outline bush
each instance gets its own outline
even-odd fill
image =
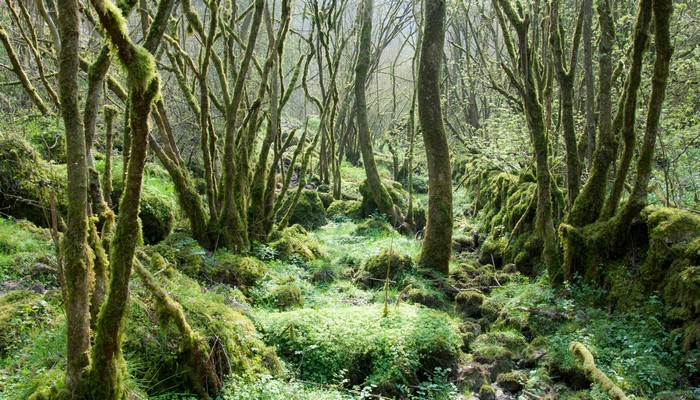
[[[363,270],[366,275],[365,279],[368,285],[372,286],[383,283],[387,277],[388,271],[388,278],[392,280],[404,275],[413,268],[413,261],[409,255],[390,250],[385,250],[376,256],[369,258],[365,263]]]
[[[295,207],[291,212],[289,220],[289,224],[298,224],[307,229],[315,229],[326,224],[326,209],[317,192],[312,190],[303,189],[301,194]],[[295,193],[291,192],[284,200],[280,209],[279,215],[286,215],[292,203]]]
[[[362,204],[360,201],[352,200],[335,200],[327,207],[326,214],[331,218],[339,218],[358,219],[362,218]]]
[[[338,384],[347,378],[350,385],[376,385],[378,392],[388,396],[400,397],[401,392],[411,391],[406,385],[415,385],[423,380],[427,380],[437,366],[445,369],[453,367],[459,358],[460,337],[454,322],[444,313],[422,307],[401,304],[396,311],[392,311],[388,317],[383,317],[382,306],[304,309],[280,313],[262,313],[255,316],[256,323],[268,342],[277,346],[281,355],[294,365],[301,379],[324,384]]]

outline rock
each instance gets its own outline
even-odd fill
[[[497,376],[496,381],[499,386],[511,393],[516,393],[522,390],[527,380],[527,375],[522,371],[513,371],[506,373],[502,373]]]
[[[459,292],[455,298],[455,311],[462,315],[464,317],[477,317],[481,315],[481,307],[486,297],[480,292],[473,290]]]
[[[483,385],[480,389],[478,393],[478,398],[481,400],[497,400],[496,393],[494,389],[489,385]]]
[[[488,376],[488,372],[485,366],[477,362],[473,361],[459,367],[458,366],[456,382],[461,386],[465,388],[465,390],[469,390],[478,393],[482,386],[489,384]]]

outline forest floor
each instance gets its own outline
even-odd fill
[[[698,353],[681,352],[679,335],[668,331],[661,322],[664,307],[653,295],[645,306],[632,313],[610,312],[601,302],[604,293],[576,282],[553,291],[544,279],[522,276],[512,267],[480,256],[478,242],[478,223],[465,215],[471,200],[463,189],[455,195],[455,247],[450,279],[437,278],[413,265],[420,248],[420,238],[399,235],[379,216],[359,220],[333,215],[327,224],[309,232],[297,227],[268,245],[256,245],[245,260],[223,251],[205,253],[179,226],[164,242],[143,248],[144,259],[159,254],[165,258],[165,268],[150,267],[171,296],[180,302],[191,325],[212,340],[230,340],[227,362],[234,373],[226,377],[218,399],[345,399],[368,398],[453,399],[608,399],[608,395],[596,384],[591,385],[568,348],[571,342],[582,342],[594,355],[599,368],[629,395],[657,399],[698,399],[700,390],[690,384],[697,379]],[[56,274],[54,249],[49,232],[27,222],[0,218],[0,399],[22,399],[44,391],[61,378],[65,365],[65,320]],[[176,331],[160,318],[151,297],[137,278],[133,278],[131,312],[124,347],[133,398],[191,399],[180,361]],[[252,281],[241,278],[243,270]]]

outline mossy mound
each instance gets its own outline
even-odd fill
[[[465,175],[462,181],[474,199],[472,206],[474,217],[480,221],[480,231],[485,233],[488,240],[484,245],[488,247],[482,254],[481,263],[494,263],[497,267],[504,264],[514,263],[519,271],[527,275],[533,276],[540,272],[533,267],[539,265],[542,248],[542,239],[535,233],[536,191],[536,184],[531,173],[527,171],[517,173],[503,170],[484,157],[477,156],[463,162]],[[564,199],[561,191],[555,190],[552,194],[553,211],[556,219],[560,217],[563,211]]]
[[[522,390],[528,378],[527,374],[523,371],[511,371],[513,372],[503,373],[498,375],[496,381],[500,387],[512,393],[516,393]]]
[[[296,285],[282,285],[275,288],[271,293],[271,297],[278,308],[284,310],[297,307],[302,306],[304,302],[303,296],[301,290]]]
[[[393,280],[404,275],[412,269],[414,264],[412,259],[409,255],[388,249],[375,256],[367,259],[363,267],[363,271],[365,275],[363,280],[370,286],[375,286],[382,285],[387,278]]]
[[[175,196],[170,189],[166,188],[166,184],[162,182],[160,177],[154,177],[144,183],[142,190],[140,202],[139,217],[141,221],[143,238],[145,244],[155,244],[165,239],[172,231],[177,213],[177,205],[175,200]],[[118,207],[124,187],[120,174],[115,174],[113,180],[113,189],[111,199],[114,206],[115,212],[118,212]]]
[[[344,218],[353,219],[359,219],[363,217],[362,210],[362,204],[360,201],[352,200],[335,200],[327,207],[326,212],[329,218],[334,219]]]
[[[308,262],[324,255],[317,240],[309,236],[307,231],[302,226],[297,224],[282,230],[283,231],[276,230],[271,233],[269,245],[277,252],[278,257],[286,260],[297,258]]]
[[[244,290],[254,286],[257,281],[264,276],[267,270],[266,265],[261,261],[253,257],[247,256],[236,255],[223,251],[219,251],[206,264],[204,270],[205,275],[217,282],[220,282],[239,287]]]
[[[473,290],[459,292],[455,297],[455,311],[464,317],[468,318],[473,317],[481,317],[481,307],[486,297],[480,292]]]
[[[326,209],[319,195],[319,193],[313,190],[303,189],[296,205],[291,212],[289,219],[289,224],[298,224],[307,229],[315,229],[327,224]],[[279,215],[286,215],[292,205],[293,197],[297,194],[293,192],[287,196],[281,206]]]
[[[401,211],[405,217],[407,217],[409,197],[408,193],[399,182],[384,179],[383,183],[393,202]],[[367,216],[378,212],[377,206],[373,199],[365,180],[360,184],[360,192],[362,196],[362,206],[363,214]],[[425,207],[419,201],[414,198],[412,203],[413,205],[413,220],[416,231],[423,230],[427,221],[427,217]]]
[[[276,345],[281,355],[296,368],[301,379],[324,384],[337,384],[346,379],[350,385],[376,385],[376,392],[396,398],[405,396],[409,386],[426,379],[438,367],[445,369],[454,367],[459,357],[460,338],[455,322],[444,313],[423,307],[401,304],[396,311],[392,310],[388,317],[383,317],[382,306],[307,309],[303,309],[280,313],[264,312],[254,315],[256,323],[268,343]]]
[[[240,309],[227,305],[236,293],[205,290],[195,281],[175,271],[172,278],[164,279],[161,274],[160,283],[170,296],[182,306],[187,322],[195,333],[202,336],[211,350],[207,364],[221,377],[228,374],[251,375],[278,373],[281,367],[274,350],[264,345],[251,321],[241,313]],[[147,395],[153,395],[167,391],[186,391],[200,383],[189,382],[195,374],[190,374],[188,359],[191,355],[185,348],[185,344],[175,325],[171,323],[169,314],[155,307],[151,293],[143,287],[140,280],[136,280],[133,286],[130,316],[124,343],[124,352],[128,363],[140,366],[132,372],[133,378],[141,382]],[[241,304],[240,299],[233,304]]]
[[[167,260],[174,265],[177,270],[191,278],[196,278],[200,277],[203,270],[207,253],[187,232],[175,232],[165,240],[149,249],[160,254]]]
[[[389,223],[385,220],[381,218],[371,218],[367,220],[357,225],[357,226],[353,232],[354,235],[361,236],[373,236],[388,235],[392,233],[393,229]]]
[[[319,190],[318,189],[317,193],[325,209],[327,210],[330,205],[335,201],[335,199],[331,193],[323,192]]]
[[[50,164],[44,160],[36,150],[26,141],[12,135],[0,133],[0,210],[5,214],[20,219],[26,219],[39,226],[48,227],[50,219],[50,192],[54,192],[57,209],[60,215],[65,215],[67,201],[65,197],[65,166],[61,167]]]

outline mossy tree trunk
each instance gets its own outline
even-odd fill
[[[366,182],[379,211],[387,216],[395,228],[404,224],[404,218],[401,212],[393,202],[379,175],[374,156],[368,122],[365,87],[368,77],[368,72],[371,60],[371,50],[373,7],[373,0],[363,0],[361,7],[361,26],[357,59],[355,66],[355,75],[354,90],[359,144],[362,155],[364,167],[366,174]]]
[[[58,0],[60,38],[62,43],[59,57],[59,90],[66,133],[67,169],[68,173],[67,194],[68,206],[66,231],[61,242],[61,248],[64,264],[60,275],[67,319],[67,362],[65,382],[66,388],[72,393],[81,393],[84,374],[89,366],[90,344],[90,318],[89,295],[91,264],[91,252],[88,246],[87,191],[87,166],[84,127],[79,108],[78,80],[80,37],[80,16],[78,0]]]
[[[126,27],[126,20],[110,0],[91,0],[103,29],[128,73],[129,93],[131,144],[129,162],[126,168],[126,177],[123,194],[120,203],[116,229],[110,248],[110,256],[111,276],[108,294],[97,321],[88,385],[88,389],[91,397],[105,399],[121,399],[125,397],[123,382],[126,370],[121,349],[121,343],[129,297],[129,282],[136,247],[140,240],[140,224],[138,218],[139,206],[148,142],[148,121],[152,104],[159,91],[159,77],[156,71],[155,59],[148,51],[132,42]]]
[[[576,136],[574,118],[574,103],[576,70],[578,50],[580,41],[583,16],[581,12],[578,16],[568,66],[568,71],[564,59],[564,46],[562,38],[564,30],[561,26],[559,12],[560,4],[559,0],[551,0],[550,5],[550,32],[549,37],[554,63],[555,75],[560,87],[561,109],[562,124],[565,147],[566,171],[566,180],[568,207],[571,208],[579,192],[582,163],[579,157],[578,147]]]
[[[445,274],[449,273],[449,262],[451,254],[453,221],[452,216],[452,193],[450,156],[442,116],[440,93],[440,74],[442,65],[445,31],[444,27],[445,13],[445,0],[426,0],[425,5],[423,40],[421,45],[417,92],[419,118],[427,156],[429,178],[428,203],[428,219],[418,264]]]
[[[529,27],[530,19],[514,9],[510,0],[494,0],[494,6],[501,10],[504,18],[499,17],[501,24],[507,19],[516,31],[517,37],[517,48],[519,52],[518,66],[522,83],[514,79],[510,79],[517,85],[522,98],[535,158],[537,193],[537,203],[535,224],[537,234],[541,236],[544,244],[542,254],[548,273],[550,283],[556,283],[563,279],[559,259],[558,242],[554,224],[552,197],[552,181],[549,169],[549,143],[542,104],[540,100],[541,94],[539,90],[542,85],[542,78],[539,74],[537,56],[531,47],[529,35]],[[508,33],[507,29],[504,25],[502,30],[506,37],[507,47],[514,59],[515,47]],[[513,74],[507,70],[508,75]]]

